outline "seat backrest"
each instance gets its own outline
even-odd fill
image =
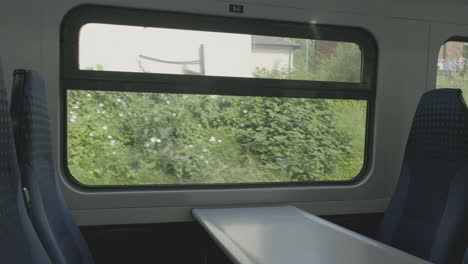
[[[47,100],[44,80],[35,71],[16,70],[14,74],[14,85],[12,93],[12,112],[15,122],[15,132],[20,169],[24,185],[29,191],[31,199],[31,216],[33,225],[50,257],[56,263],[77,264],[94,263],[86,242],[74,221],[67,206],[60,188],[53,158]]]
[[[12,128],[5,85],[0,61],[0,263],[14,263],[23,264],[36,263],[43,264],[50,263],[49,259],[32,226],[27,214],[19,182],[20,181],[16,156],[13,140]]]
[[[463,256],[467,245],[468,230],[468,112],[460,89],[437,89],[425,93],[422,97],[417,108],[407,143],[399,181],[395,192],[386,213],[377,238],[385,243],[437,264],[451,264],[462,263]]]

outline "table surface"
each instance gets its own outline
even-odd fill
[[[416,257],[336,225],[292,206],[275,206],[273,207],[238,208],[208,209],[193,209],[193,215],[202,225],[235,263],[250,264],[297,264],[301,263],[326,264],[411,264],[428,264],[429,262]]]

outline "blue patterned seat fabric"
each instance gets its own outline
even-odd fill
[[[83,237],[73,219],[66,204],[58,182],[53,156],[45,86],[43,79],[35,71],[16,70],[14,76],[14,83],[12,101],[12,113],[15,120],[15,132],[20,169],[24,185],[29,189],[31,200],[31,216],[33,225],[48,254],[54,263],[77,264],[89,264],[94,262],[86,242]]]
[[[12,127],[8,105],[7,96],[4,83],[2,70],[0,64],[0,263],[32,264],[36,263],[41,264],[51,263],[31,224],[26,211],[20,185],[20,181],[17,160],[13,140]]]
[[[468,112],[460,89],[437,89],[425,93],[420,100],[414,119],[408,140],[402,166],[400,178],[394,195],[385,215],[378,237],[380,241],[437,264],[453,264],[462,263],[468,239]]]

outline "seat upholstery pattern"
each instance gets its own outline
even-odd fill
[[[377,238],[385,243],[437,264],[451,264],[462,263],[464,253],[467,245],[468,230],[468,112],[460,89],[438,89],[427,92],[423,95],[417,108],[407,143],[399,181],[395,192],[386,213]]]
[[[15,71],[15,80],[23,77],[23,82],[14,82],[19,87],[14,87],[15,91],[12,100],[12,109],[16,109],[16,116],[17,122],[15,135],[19,137],[18,152],[18,158],[23,181],[30,192],[32,221],[35,228],[48,253],[55,263],[78,264],[85,264],[94,263],[87,244],[74,221],[66,204],[58,182],[53,156],[45,86],[44,80],[35,71]]]
[[[50,263],[49,259],[33,228],[28,218],[21,191],[19,181],[19,172],[13,140],[12,127],[8,105],[7,96],[3,79],[2,69],[0,64],[0,263],[35,264],[33,263],[44,264]]]

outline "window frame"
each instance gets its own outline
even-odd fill
[[[180,189],[243,188],[334,185],[339,186],[356,184],[364,180],[370,169],[372,150],[377,78],[377,59],[378,49],[376,40],[371,33],[364,29],[356,27],[322,25],[314,24],[317,30],[312,30],[309,23],[305,23],[271,20],[208,15],[94,5],[83,5],[74,8],[67,13],[62,22],[60,36],[60,141],[61,146],[59,155],[62,172],[66,175],[66,181],[83,190],[129,190]],[[361,170],[353,179],[341,181],[310,181],[284,182],[203,184],[139,185],[89,185],[79,182],[71,173],[68,167],[67,134],[67,90],[90,90],[91,86],[97,91],[135,92],[219,95],[277,97],[331,99],[346,99],[365,100],[367,104],[363,165]],[[299,80],[269,79],[237,77],[187,75],[173,74],[79,70],[79,34],[82,27],[89,23],[99,23],[131,26],[162,27],[178,29],[286,37],[329,41],[350,42],[358,45],[361,51],[361,79],[360,83]]]

